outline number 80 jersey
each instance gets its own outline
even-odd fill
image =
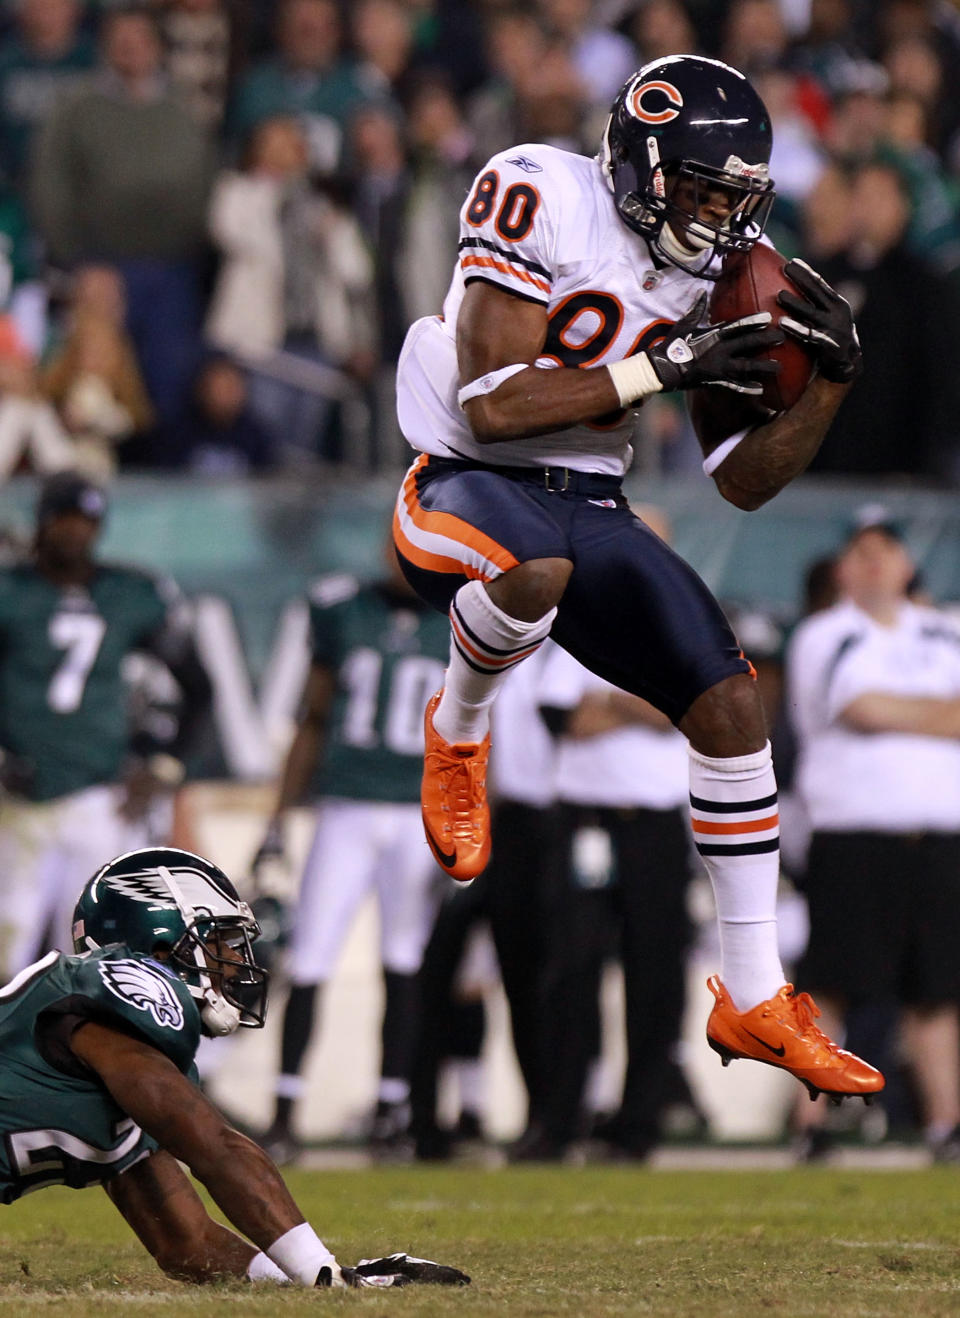
[[[458,265],[440,317],[426,317],[411,325],[400,357],[397,388],[399,422],[404,434],[413,447],[432,454],[510,465],[560,465],[621,476],[631,461],[632,412],[618,411],[591,423],[520,441],[478,445],[456,400],[460,382],[456,354],[456,323],[467,283],[479,278],[547,309],[547,336],[536,365],[545,368],[603,366],[643,350],[663,336],[665,326],[679,320],[709,283],[673,266],[656,266],[646,241],[621,221],[597,160],[540,144],[525,144],[495,155],[479,174],[462,209]]]

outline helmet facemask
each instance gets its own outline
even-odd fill
[[[201,906],[190,907],[185,901],[176,880],[168,868],[159,865],[158,871],[170,888],[185,919],[185,932],[169,952],[167,962],[187,985],[193,997],[202,1003],[200,1010],[201,1021],[207,1033],[217,1036],[233,1033],[238,1027],[259,1028],[265,1021],[268,972],[256,964],[252,944],[260,930],[246,902],[238,902],[236,916],[216,915]]]
[[[231,1034],[237,1027],[260,1028],[265,1022],[268,972],[255,963],[250,928],[245,920],[229,921],[199,910],[169,954],[165,963],[176,972],[202,1004],[200,1012],[202,1023],[210,1035]]]
[[[677,165],[661,164],[658,139],[652,135],[645,141],[649,162],[648,181],[642,183],[629,158],[617,162],[606,141],[603,162],[615,197],[618,212],[628,227],[645,237],[661,258],[705,279],[718,279],[719,269],[709,270],[715,258],[735,251],[747,252],[763,234],[775,196],[766,164],[750,165],[731,155],[724,170],[686,158]],[[719,225],[700,216],[701,208],[715,189],[721,188],[730,196],[730,211]],[[682,206],[672,199],[680,191],[685,193],[688,201]]]

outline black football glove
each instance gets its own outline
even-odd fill
[[[777,301],[791,315],[780,319],[781,328],[804,345],[816,359],[819,373],[825,380],[844,385],[855,379],[862,369],[862,354],[850,304],[804,261],[796,258],[785,265],[784,272],[801,291],[802,298],[786,290],[778,294]]]
[[[458,1269],[398,1252],[375,1260],[361,1260],[356,1267],[341,1267],[340,1271],[343,1284],[355,1288],[375,1287],[382,1288],[404,1286],[415,1283],[449,1285],[470,1285],[470,1277]],[[321,1270],[316,1286],[329,1286],[333,1284],[331,1268],[326,1267]]]
[[[285,842],[283,824],[275,818],[269,824],[260,845],[251,862],[250,871],[255,881],[259,881],[262,877],[262,871],[269,862],[282,862],[285,858]]]
[[[648,358],[665,391],[696,388],[705,385],[718,385],[742,394],[757,396],[762,394],[764,377],[775,376],[780,364],[769,360],[756,360],[754,355],[784,342],[784,335],[770,325],[771,317],[767,311],[712,325],[700,326],[707,302],[707,293],[702,293],[691,310],[670,328],[662,341],[646,351]]]

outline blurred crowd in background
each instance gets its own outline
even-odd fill
[[[134,7],[105,0],[3,0],[0,15],[0,475],[74,467],[103,480],[119,469],[189,469],[222,476],[344,467],[375,471],[403,466],[408,452],[394,422],[393,372],[405,328],[415,317],[438,312],[454,266],[460,206],[474,174],[495,151],[536,140],[593,155],[609,104],[624,80],[645,61],[684,51],[719,56],[752,78],[776,126],[772,170],[779,194],[768,233],[785,255],[802,254],[850,298],[864,341],[867,375],[845,405],[813,469],[954,483],[960,480],[960,376],[946,350],[960,309],[960,7],[948,0],[312,0],[160,0]],[[698,462],[684,413],[669,401],[642,413],[637,446],[641,471],[682,472]]]

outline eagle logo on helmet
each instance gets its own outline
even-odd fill
[[[98,969],[105,986],[109,992],[119,999],[129,1003],[138,1011],[149,1012],[158,1026],[181,1030],[184,1025],[184,1013],[180,1002],[168,979],[160,972],[152,969],[141,961],[130,959],[100,962]]]
[[[645,123],[654,125],[667,123],[678,117],[680,109],[684,103],[682,94],[673,84],[662,80],[650,80],[642,83],[632,91],[627,100],[627,105],[636,118]],[[649,93],[656,93],[665,98],[668,104],[660,109],[651,109],[649,105]],[[660,98],[655,95],[654,104]],[[644,104],[645,97],[648,103]]]

